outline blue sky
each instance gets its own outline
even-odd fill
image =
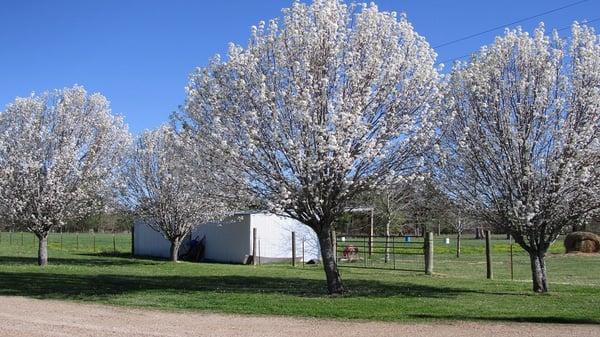
[[[162,124],[184,100],[184,88],[189,73],[197,66],[204,66],[212,55],[225,52],[228,42],[244,44],[248,37],[250,26],[259,21],[281,16],[281,8],[290,6],[291,0],[161,1],[148,0],[122,1],[113,0],[91,1],[60,0],[50,1],[2,0],[0,4],[0,111],[16,97],[77,84],[84,85],[89,92],[101,92],[111,100],[113,112],[124,116],[133,133]],[[382,10],[405,12],[417,31],[426,37],[433,46],[569,4],[578,0],[506,0],[502,1],[466,0],[381,0],[376,2]],[[589,0],[581,4],[519,24],[524,28],[530,30],[543,20],[548,28],[560,28],[568,26],[574,20],[591,20],[600,17],[600,0]],[[493,40],[494,35],[501,34],[500,30],[437,49],[440,62],[466,54]],[[599,30],[600,20],[591,24]]]

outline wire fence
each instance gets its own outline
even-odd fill
[[[336,239],[336,256],[339,266],[344,267],[358,267],[376,269],[384,269],[414,271],[424,271],[424,242],[423,237],[411,236],[375,236],[359,235],[357,236],[338,236]]]
[[[88,253],[94,253],[117,254],[131,253],[131,233],[93,233],[89,232],[79,233],[72,233],[48,233],[48,249],[51,251],[58,251]],[[0,232],[0,247],[10,250],[19,250],[24,251],[37,250],[39,243],[37,236],[30,232]]]
[[[478,239],[473,236],[465,236],[460,239],[460,249],[458,245],[458,238],[454,235],[443,235],[434,238],[434,251],[435,271],[438,275],[478,277],[485,278],[488,272],[486,250],[486,241],[483,239]],[[490,238],[490,263],[492,278],[499,279],[526,279],[529,272],[529,255],[515,243],[504,235],[495,235]]]
[[[343,268],[369,268],[373,269],[423,272],[425,268],[423,237],[389,237],[386,242],[385,236],[374,237],[369,246],[369,236],[337,236],[336,241],[336,256],[339,266]],[[471,235],[464,236],[461,241],[461,254],[457,254],[457,235],[444,235],[433,238],[433,272],[436,276],[456,278],[486,279],[487,270],[485,240],[480,240]],[[80,233],[50,233],[48,239],[48,249],[52,254],[101,254],[123,256],[130,256],[132,247],[131,233],[99,233],[84,232]],[[600,254],[564,254],[561,236],[551,247],[545,259],[550,283],[600,286],[600,280],[597,276],[600,272]],[[492,235],[490,243],[490,254],[493,279],[531,282],[531,273],[529,255],[520,247],[504,235]],[[38,238],[31,232],[0,232],[0,253],[35,255],[38,248]],[[299,266],[309,262],[308,253],[309,249],[317,249],[297,236],[295,246],[295,265]],[[257,243],[257,263],[269,262],[268,242],[259,239]]]
[[[439,236],[434,239],[434,273],[439,276],[446,276],[459,278],[480,279],[486,279],[488,270],[485,247],[485,240],[477,239],[471,235],[466,236],[461,239],[460,254],[457,254],[457,238],[456,234]],[[550,283],[600,286],[600,280],[596,277],[600,271],[600,254],[566,254],[563,245],[563,237],[559,237],[551,246],[545,258],[548,275]],[[491,278],[498,280],[511,280],[525,282],[531,282],[531,265],[529,254],[513,241],[503,234],[491,235],[490,246],[490,256]]]
[[[512,280],[516,282],[531,282],[531,264],[529,254],[504,234],[491,235],[489,243],[489,263],[486,251],[486,239],[478,239],[473,235],[464,235],[460,241],[460,253],[456,234],[436,235],[433,240],[433,273],[438,277],[446,277],[484,280],[489,277],[496,280]],[[426,272],[424,237],[374,236],[371,240],[369,235],[358,235],[348,236],[341,235],[336,238],[336,256],[339,267]],[[563,245],[563,237],[559,237],[550,248],[545,259],[550,283],[577,285],[600,286],[600,279],[596,278],[600,271],[600,254],[566,254]]]

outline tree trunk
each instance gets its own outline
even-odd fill
[[[477,227],[476,230],[476,239],[482,240],[485,239],[485,232],[483,228],[484,227]]]
[[[461,233],[459,232],[457,236],[456,251],[456,257],[459,258],[461,253]]]
[[[329,231],[324,230],[324,231],[319,232],[319,238],[321,253],[323,264],[324,269],[326,276],[327,286],[329,294],[334,295],[338,295],[344,293],[345,290],[342,283],[341,277],[338,270],[337,263],[335,259],[335,255],[333,249],[333,243]]]
[[[173,262],[178,262],[178,258],[179,250],[181,243],[182,242],[178,239],[175,239],[171,241],[170,254],[170,260]]]
[[[39,240],[38,257],[38,265],[43,267],[48,265],[48,260],[47,243],[48,233],[44,233],[42,234],[36,234]]]
[[[532,275],[533,287],[533,291],[537,293],[544,293],[548,292],[548,286],[546,274],[546,270],[544,258],[545,252],[529,252],[530,256]]]
[[[385,236],[386,234],[385,243],[385,263],[388,263],[390,256],[389,238],[390,234],[390,223],[389,219],[386,223],[386,229]]]

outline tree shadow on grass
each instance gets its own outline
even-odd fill
[[[132,256],[130,252],[99,252],[95,253],[75,253],[75,255],[85,256],[100,257],[106,257],[127,258],[132,258]]]
[[[84,258],[69,258],[51,257],[47,260],[50,266],[58,265],[89,266],[112,266],[135,265],[149,265],[156,264],[149,260],[145,260],[141,261],[132,259],[122,258],[112,255],[102,255],[98,254],[80,254],[88,256]],[[37,257],[19,256],[0,256],[0,265],[37,265]]]
[[[130,274],[77,274],[73,273],[63,274],[41,269],[40,272],[0,273],[0,295],[15,295],[41,297],[66,298],[74,297],[78,298],[110,296],[132,292],[151,290],[205,292],[242,293],[255,294],[260,293],[289,295],[303,297],[320,297],[327,296],[325,280],[299,277],[280,277],[265,275],[255,276],[231,275],[160,275],[150,276]],[[449,298],[469,293],[510,296],[527,296],[528,294],[513,292],[485,291],[477,289],[459,288],[444,286],[433,286],[407,282],[383,282],[375,280],[347,279],[343,281],[349,291],[343,297],[388,297],[392,296],[434,298]],[[94,254],[82,254],[90,257],[82,258],[53,258],[49,260],[50,266],[81,266],[85,267],[138,266],[147,266],[160,265],[160,259],[139,259],[107,257],[101,253]],[[33,257],[0,256],[0,265],[37,265],[37,259]]]
[[[470,315],[463,314],[451,315],[420,314],[419,314],[408,314],[409,317],[420,319],[435,320],[450,320],[454,321],[458,320],[467,321],[489,321],[506,322],[537,323],[573,324],[600,324],[600,319],[571,318],[567,317],[549,316],[509,316],[511,315],[495,317],[497,316]]]
[[[268,276],[269,269],[260,270],[263,275],[254,276],[242,275],[202,275],[200,269],[198,275],[165,275],[166,270],[161,270],[162,275],[150,275],[116,274],[114,270],[109,274],[97,274],[91,269],[85,274],[78,274],[67,270],[60,272],[56,269],[47,268],[33,271],[0,272],[0,296],[22,296],[40,298],[88,301],[110,301],[120,296],[139,297],[143,301],[144,297],[157,298],[166,302],[177,303],[184,298],[197,298],[201,302],[204,295],[209,297],[214,294],[255,296],[261,294],[290,296],[300,298],[327,298],[324,280],[295,276]],[[376,280],[346,279],[345,284],[352,291],[343,298],[367,299],[396,297],[405,298],[441,299],[450,300],[465,295],[474,294],[512,296],[527,296],[522,292],[504,293],[475,289],[426,285],[403,281],[392,281],[384,282]],[[593,319],[561,317],[534,313],[538,316],[525,317],[512,315],[486,317],[480,313],[462,313],[451,315],[438,315],[431,313],[407,313],[409,317],[416,319],[435,320],[480,320],[526,322],[539,322],[589,324],[599,324],[600,320]],[[144,261],[94,256],[87,258],[54,258],[50,262],[57,265],[111,266],[148,264],[155,265],[155,261]],[[31,257],[0,257],[0,265],[36,264],[36,259]],[[276,301],[290,301],[284,297]]]
[[[109,258],[117,258],[128,259],[133,263],[137,263],[134,261],[143,262],[155,261],[158,262],[170,262],[170,259],[165,257],[158,257],[142,255],[138,255],[132,256],[130,252],[112,252],[107,252],[85,253],[75,253],[75,255],[82,256],[90,257]],[[197,262],[195,261],[191,261],[181,258],[180,257],[180,262]],[[230,263],[222,263],[225,264],[232,264]],[[219,263],[217,262],[210,262],[213,263]]]
[[[165,303],[179,303],[185,298],[196,298],[202,303],[203,295],[230,294],[254,296],[262,294],[276,294],[307,298],[327,298],[323,280],[291,277],[241,276],[242,275],[179,276],[161,275],[157,276],[108,274],[101,275],[62,274],[43,272],[0,272],[0,296],[23,296],[44,299],[52,299],[90,301],[109,301],[120,296],[139,296],[143,303],[144,297],[159,299]],[[391,283],[384,283],[376,281],[347,280],[346,284],[353,291],[343,298],[381,298],[395,296],[408,298],[415,297],[426,299],[445,299],[450,301],[461,294],[474,292],[467,289],[427,286],[407,282]],[[506,316],[495,316],[487,317],[478,313],[440,314],[412,314],[407,312],[407,317],[422,320],[469,320],[587,324],[599,324],[600,320],[585,318],[575,318],[552,316],[511,316],[509,311]],[[274,301],[289,301],[289,298],[281,298]]]
[[[9,295],[63,299],[91,299],[104,298],[136,292],[153,291],[158,290],[167,293],[228,293],[253,295],[258,294],[277,294],[304,297],[327,297],[324,280],[295,277],[283,277],[224,275],[197,276],[161,275],[153,276],[106,274],[94,275],[66,274],[43,272],[0,272],[0,295]],[[453,297],[470,290],[445,287],[437,287],[407,283],[385,283],[374,281],[347,280],[345,285],[353,290],[343,297],[387,297],[391,296],[445,298]]]

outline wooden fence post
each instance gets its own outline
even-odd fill
[[[512,235],[509,235],[510,245],[510,270],[511,280],[514,280],[514,276],[513,261],[513,244]]]
[[[367,248],[366,237],[363,237],[363,250],[364,264],[365,268],[367,265],[367,261],[368,255],[366,254],[367,252]]]
[[[252,239],[252,245],[253,249],[252,252],[253,256],[252,261],[253,261],[253,265],[256,266],[258,261],[257,260],[257,229],[255,228],[253,228],[252,233],[253,238]]]
[[[393,267],[394,271],[396,268],[396,257],[395,242],[395,238],[396,237],[392,236],[392,251]]]
[[[434,247],[433,240],[433,232],[427,232],[425,238],[424,242],[425,256],[425,273],[428,275],[432,275],[433,271],[433,251]]]
[[[461,235],[460,231],[457,235],[456,250],[456,257],[459,258],[460,258],[461,250]]]
[[[295,232],[290,233],[292,234],[292,266],[295,267],[296,263],[296,243]]]
[[[135,226],[132,226],[131,229],[131,256],[134,257],[135,257]]]
[[[303,237],[302,242],[302,266],[304,269],[305,263],[305,241]]]
[[[373,239],[374,241],[374,211],[375,210],[371,209],[370,220],[370,226],[369,245],[368,247],[369,251],[369,257],[371,257],[373,253],[373,248],[374,244]]]
[[[485,247],[486,259],[487,279],[492,279],[493,277],[492,265],[491,260],[491,247],[490,243],[491,231],[486,229],[485,234]]]

